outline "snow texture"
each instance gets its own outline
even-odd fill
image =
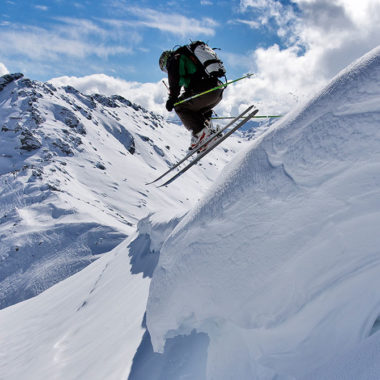
[[[167,355],[154,354],[144,320],[149,284],[163,242],[186,213],[198,200],[226,163],[247,142],[234,136],[170,187],[161,189],[145,185],[186,154],[189,132],[182,126],[167,122],[162,118],[119,96],[106,97],[101,95],[86,96],[71,87],[56,88],[52,85],[26,79],[21,73],[0,77],[0,308],[0,379],[13,380],[66,379],[106,379],[147,378],[154,373],[143,365],[148,355],[155,373],[165,380],[167,371],[180,376],[185,370],[196,377],[206,367],[207,335],[195,333],[189,337],[177,337],[167,343]],[[195,345],[200,353],[193,355]],[[173,366],[173,356],[179,364]],[[139,360],[143,352],[144,361]]]
[[[206,196],[176,227],[162,247],[159,261],[151,282],[147,308],[147,324],[154,351],[165,352],[165,346],[170,339],[195,333],[208,335],[207,365],[202,376],[208,379],[378,379],[380,372],[380,335],[376,327],[380,313],[380,144],[380,46],[366,55],[336,76],[329,85],[304,105],[273,125],[267,132],[255,140],[228,165]]]
[[[32,379],[126,379],[129,374],[133,359],[144,333],[144,329],[141,325],[145,311],[149,282],[140,275],[131,275],[127,244],[128,239],[112,251],[76,274],[59,283],[37,296],[28,300],[9,307],[0,311],[0,378],[5,380]]]
[[[0,311],[0,379],[13,380],[50,378],[54,379],[203,380],[311,380],[324,379],[376,380],[380,372],[380,236],[377,229],[380,223],[380,46],[347,68],[309,102],[266,129],[243,133],[246,137],[233,137],[167,189],[144,186],[185,153],[187,132],[121,97],[85,96],[71,87],[60,88],[29,80],[18,74],[1,77],[0,104],[0,291],[4,309]],[[237,151],[241,151],[211,186],[218,173]]]
[[[138,223],[136,235],[129,245],[129,256],[131,256],[131,270],[132,274],[143,273],[143,277],[152,277],[153,272],[157,264],[161,248],[163,243],[168,236],[181,219],[182,215],[177,217],[173,216],[169,221],[155,220],[158,215],[151,215],[145,218],[144,218]]]
[[[237,150],[237,139],[231,139],[229,152],[216,151],[204,163],[168,189],[158,189],[154,186],[146,187],[145,183],[156,177],[185,154],[189,137],[188,131],[182,126],[167,122],[161,117],[119,96],[84,95],[72,87],[55,88],[52,84],[33,81],[19,73],[0,77],[0,309],[34,296],[84,268],[134,233],[138,222],[152,213],[165,213],[182,215],[196,202],[219,171]]]

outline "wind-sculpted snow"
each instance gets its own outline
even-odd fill
[[[376,326],[380,312],[380,135],[380,48],[377,48],[340,73],[328,86],[307,103],[274,125],[240,154],[223,172],[206,197],[178,225],[163,245],[158,265],[152,279],[147,310],[147,324],[155,351],[164,352],[165,341],[179,335],[190,335],[193,331],[208,334],[207,368],[203,376],[208,379],[281,379],[308,378],[306,374],[320,370],[340,353],[348,360],[355,360],[355,349],[366,342],[367,337],[371,334],[371,344],[366,345],[368,354],[373,356],[373,364],[369,373],[380,373],[380,354],[377,349],[380,336]],[[348,372],[346,379],[355,379]]]
[[[158,261],[162,244],[174,228],[182,218],[182,215],[177,217],[171,216],[170,221],[155,220],[158,215],[151,215],[139,221],[136,233],[129,246],[129,256],[131,256],[131,270],[132,274],[143,273],[143,277],[149,277],[151,278]]]
[[[186,372],[195,376],[189,378],[200,379],[197,374],[205,368],[206,361],[204,357],[207,347],[208,338],[206,334],[194,334],[190,337],[176,337],[167,343],[167,355],[154,354],[145,324],[144,317],[151,273],[154,269],[163,240],[183,216],[175,212],[171,216],[168,209],[164,212],[152,214],[140,221],[136,232],[112,250],[107,245],[111,246],[115,243],[110,239],[105,239],[99,245],[99,232],[95,233],[91,248],[95,255],[106,249],[107,253],[87,267],[33,298],[0,310],[0,378],[8,380],[26,379],[37,380],[44,378],[51,379],[90,379],[95,380],[114,379],[147,380],[159,374],[166,380],[168,371],[174,374]],[[189,361],[184,362],[188,352],[192,353],[195,347],[199,353]],[[55,209],[53,217],[59,217],[63,210]],[[53,241],[50,248],[54,249]]]

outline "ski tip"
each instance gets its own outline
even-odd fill
[[[183,173],[179,172],[178,173],[162,184],[156,187],[160,188],[162,187],[166,187],[170,184],[182,174]]]
[[[176,177],[177,179],[177,175],[175,178],[172,178],[164,183],[158,186],[157,187],[159,188],[168,186],[169,184],[173,182]]]

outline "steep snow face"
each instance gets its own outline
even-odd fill
[[[227,145],[213,153],[204,162],[168,188],[160,189],[145,185],[185,154],[190,134],[181,126],[167,122],[162,118],[119,96],[105,97],[100,95],[86,96],[71,87],[56,88],[52,85],[23,78],[22,73],[0,77],[0,309],[35,295],[83,268],[104,253],[109,251],[134,231],[139,220],[154,212],[184,214],[198,199],[221,168],[238,148],[239,139],[230,139]]]
[[[0,339],[2,343],[0,349],[0,378],[9,380],[26,379],[127,379],[134,355],[144,333],[142,322],[145,310],[149,286],[149,280],[130,273],[130,258],[128,254],[129,238],[112,251],[74,275],[33,298],[9,307],[0,311]]]
[[[167,357],[163,358],[153,352],[145,327],[144,317],[151,273],[157,261],[159,251],[163,242],[181,217],[156,213],[140,221],[135,232],[115,248],[82,270],[57,284],[33,298],[0,310],[0,378],[5,380],[71,379],[111,380],[122,379],[152,379],[159,373],[161,367],[168,368],[175,358],[178,359],[178,366],[184,368],[182,360],[186,355],[189,339],[173,339],[173,350]],[[193,357],[193,362],[187,362],[185,367],[189,368],[198,362],[198,357],[205,364],[205,359],[201,357],[204,353],[198,345],[198,356]],[[183,348],[179,350],[178,344],[182,342]],[[207,335],[203,341],[207,342]]]
[[[339,74],[331,83],[305,105],[274,125],[230,164],[200,204],[182,220],[164,244],[151,284],[147,310],[147,324],[155,350],[163,352],[167,340],[179,335],[206,333],[210,339],[207,354],[207,368],[204,379],[284,379],[304,376],[322,366],[339,353],[355,352],[355,347],[372,334],[372,339],[380,339],[377,328],[380,311],[380,140],[380,48],[377,48]],[[372,342],[368,350],[376,364],[371,370],[380,373],[379,351],[370,351],[370,347],[379,347]],[[347,354],[346,358],[352,358],[355,354]]]

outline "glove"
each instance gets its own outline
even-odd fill
[[[166,108],[170,113],[173,110],[174,106],[174,105],[176,101],[174,98],[169,98],[166,103]]]

